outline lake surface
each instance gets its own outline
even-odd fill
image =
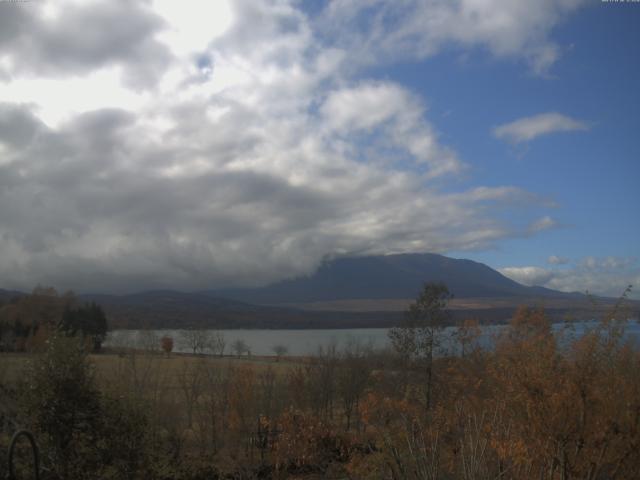
[[[274,355],[273,346],[282,345],[288,349],[288,355],[311,355],[317,353],[319,348],[336,345],[339,350],[344,348],[350,342],[357,342],[362,345],[369,345],[376,349],[391,347],[388,335],[389,329],[383,328],[361,329],[320,329],[298,330],[289,329],[275,330],[241,329],[211,331],[223,334],[226,344],[225,354],[233,354],[231,346],[237,340],[244,340],[253,355]],[[165,335],[174,338],[174,352],[185,353],[191,352],[185,337],[185,330],[116,330],[109,333],[105,346],[112,347],[159,348],[160,338]],[[558,323],[553,325],[553,329],[558,332],[562,331],[565,339],[575,338],[596,327],[599,322],[591,321],[569,323]],[[494,336],[505,326],[483,326],[479,342],[484,347],[491,346]],[[640,324],[636,321],[629,321],[626,326],[625,338],[640,347]],[[443,331],[443,350],[448,353],[456,353],[456,345],[452,338],[455,328],[450,326]]]

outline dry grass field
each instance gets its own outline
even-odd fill
[[[304,364],[308,359],[304,357],[295,357],[289,356],[278,359],[274,356],[265,356],[241,357],[226,355],[222,357],[209,355],[196,355],[181,353],[172,353],[169,357],[163,354],[131,351],[125,353],[107,352],[100,354],[89,354],[88,359],[95,368],[96,377],[99,383],[105,386],[110,382],[124,374],[131,374],[135,371],[143,372],[147,376],[162,376],[166,381],[165,385],[170,388],[175,388],[178,382],[178,378],[187,370],[198,368],[214,369],[248,367],[258,373],[269,370],[281,375],[289,371],[292,367]],[[24,353],[2,352],[0,356],[0,384],[15,385],[23,376],[24,370],[33,359],[37,357],[39,353]]]

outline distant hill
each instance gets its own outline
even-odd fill
[[[0,289],[0,303],[10,301],[11,299],[25,295],[25,293],[23,292],[12,290],[8,290]]]
[[[273,329],[284,328],[295,329],[318,328],[346,328],[387,327],[397,324],[401,316],[401,312],[353,312],[331,311],[310,312],[295,308],[264,306],[216,297],[206,294],[163,290],[161,291],[149,291],[126,295],[109,295],[99,294],[78,296],[81,301],[94,301],[105,309],[111,328],[218,328],[223,329],[254,328]]]
[[[579,294],[569,294],[540,287],[527,287],[512,280],[484,264],[464,259],[455,259],[440,255],[427,253],[341,258],[326,262],[312,275],[283,281],[261,288],[221,289],[207,292],[211,295],[259,304],[282,304],[320,302],[353,299],[400,299],[415,298],[425,282],[444,282],[456,298],[538,297],[551,298],[578,298],[583,296]]]

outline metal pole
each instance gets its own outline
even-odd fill
[[[8,480],[16,480],[15,468],[13,459],[18,439],[22,436],[26,437],[31,446],[33,457],[35,480],[40,480],[39,463],[39,451],[33,435],[28,430],[18,430],[13,436],[9,444],[8,461],[8,473],[9,471]]]

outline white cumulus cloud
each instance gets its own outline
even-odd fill
[[[529,231],[532,235],[540,232],[546,230],[556,227],[558,224],[556,220],[549,216],[544,216],[531,223],[529,227]]]
[[[547,262],[548,264],[555,265],[563,265],[569,263],[569,259],[568,258],[554,255],[552,255],[548,257]]]
[[[640,265],[635,258],[608,256],[610,257],[585,257],[572,264],[549,268],[530,266],[507,267],[498,270],[504,275],[516,281],[526,285],[536,285],[567,292],[589,292],[595,294],[616,297],[620,296],[630,284],[634,287],[631,294],[631,298],[640,298]],[[555,264],[569,263],[564,261]],[[557,258],[553,256],[548,260]],[[553,264],[553,260],[548,262]]]
[[[555,112],[550,112],[523,118],[498,126],[493,129],[493,133],[496,138],[503,139],[513,143],[520,143],[530,141],[541,136],[557,132],[562,132],[586,130],[589,128],[587,124],[583,122]]]
[[[395,51],[418,59],[451,42],[466,50],[484,46],[498,58],[523,58],[533,66],[552,63],[558,47],[549,39],[553,26],[580,2],[425,2],[407,2],[394,17],[391,2],[370,2],[375,27],[354,29],[348,25],[366,9],[366,3],[334,1],[314,17],[302,10],[298,1],[238,0],[215,7],[196,2],[46,1],[0,3],[0,286],[27,289],[38,283],[80,290],[126,291],[167,287],[194,288],[258,284],[312,271],[326,256],[338,254],[465,250],[485,248],[506,237],[524,237],[532,232],[503,220],[504,209],[517,210],[526,224],[535,224],[549,202],[511,185],[447,189],[447,183],[465,170],[464,160],[440,138],[424,102],[414,92],[394,82],[368,80],[362,66],[389,61]],[[540,228],[551,226],[542,216]]]
[[[372,63],[400,56],[411,58],[423,58],[437,54],[445,48],[451,46],[466,50],[475,48],[488,51],[497,58],[523,59],[536,74],[545,74],[563,53],[563,47],[551,39],[552,30],[569,14],[585,4],[585,0],[552,0],[530,1],[496,0],[410,0],[399,3],[392,0],[333,0],[325,12],[325,31],[335,42],[352,51],[355,62]]]

